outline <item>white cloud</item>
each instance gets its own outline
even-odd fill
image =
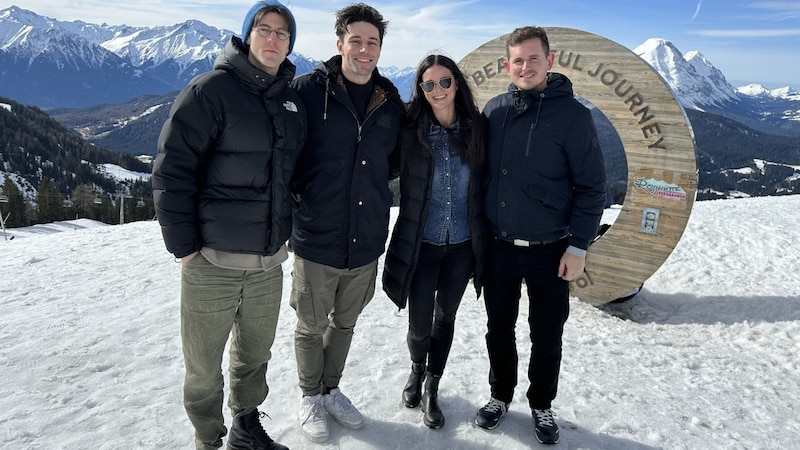
[[[749,30],[741,29],[736,29],[726,30],[719,29],[715,30],[703,30],[690,32],[690,34],[713,37],[734,37],[751,38],[774,37],[796,36],[800,35],[800,29],[753,29]]]
[[[800,11],[800,2],[756,2],[748,5],[749,7],[761,9],[782,10],[795,10]]]
[[[700,11],[702,3],[702,0],[700,0],[697,5],[695,11],[690,20],[690,21],[694,21],[698,15]]]

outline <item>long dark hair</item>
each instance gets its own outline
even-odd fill
[[[424,72],[431,67],[437,65],[447,68],[453,75],[457,88],[455,95],[455,106],[456,114],[459,119],[459,131],[465,143],[464,154],[460,155],[463,161],[471,165],[483,163],[485,155],[485,136],[483,122],[474,100],[471,89],[461,70],[453,60],[446,56],[434,54],[426,57],[419,63],[416,73],[413,93],[407,109],[407,118],[412,124],[433,119],[433,111],[420,86]]]

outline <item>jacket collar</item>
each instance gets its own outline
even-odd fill
[[[320,63],[315,67],[315,71],[329,79],[332,83],[343,84],[339,81],[339,77],[343,77],[342,68],[342,55],[335,55],[328,60]],[[393,97],[400,98],[398,90],[390,80],[381,75],[377,67],[373,70],[372,77],[373,83],[385,91],[388,97]]]
[[[248,59],[248,51],[239,37],[233,36],[216,59],[214,69],[227,71],[233,73],[244,87],[253,92],[262,92],[288,84],[294,77],[296,70],[295,66],[287,57],[279,68],[277,75],[273,76],[254,66]]]
[[[520,90],[514,83],[510,83],[508,87],[508,92],[510,93],[519,92],[519,95],[526,97],[533,97],[537,98],[542,97],[555,97],[564,95],[571,96],[573,95],[573,89],[571,81],[569,78],[562,74],[554,72],[549,72],[547,76],[547,86],[542,90]]]

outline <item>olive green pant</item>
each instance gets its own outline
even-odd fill
[[[216,267],[199,254],[182,266],[181,283],[181,334],[185,368],[184,393],[184,407],[195,429],[195,442],[198,449],[212,449],[222,446],[221,438],[227,434],[223,414],[223,386],[222,361],[225,346],[230,336],[229,362],[230,390],[228,404],[233,417],[251,412],[265,400],[268,393],[266,372],[278,320],[282,291],[282,269],[280,265],[268,270],[235,270]]]
[[[337,387],[342,376],[357,320],[361,312],[373,297],[377,272],[377,261],[355,269],[338,269],[309,261],[295,256],[290,304],[295,309],[298,321],[295,332],[295,348],[299,381],[299,385],[304,395],[314,395],[320,392],[323,384],[328,387]]]

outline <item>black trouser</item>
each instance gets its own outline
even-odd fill
[[[556,397],[561,358],[563,327],[569,313],[569,283],[558,277],[558,265],[569,243],[566,239],[550,244],[527,247],[519,247],[507,242],[491,238],[489,245],[484,286],[484,297],[488,318],[487,346],[490,362],[489,380],[494,398],[510,404],[517,381],[518,357],[515,338],[515,330],[521,294],[521,283],[524,278],[527,287],[531,349],[531,356],[528,369],[529,387],[527,395],[531,409],[550,409],[552,400]]]
[[[473,271],[473,255],[470,241],[457,244],[434,245],[422,243],[417,264],[410,286],[408,303],[409,311],[409,330],[407,336],[407,341],[412,363],[427,363],[428,370],[435,375],[442,375],[453,339],[456,313]]]

